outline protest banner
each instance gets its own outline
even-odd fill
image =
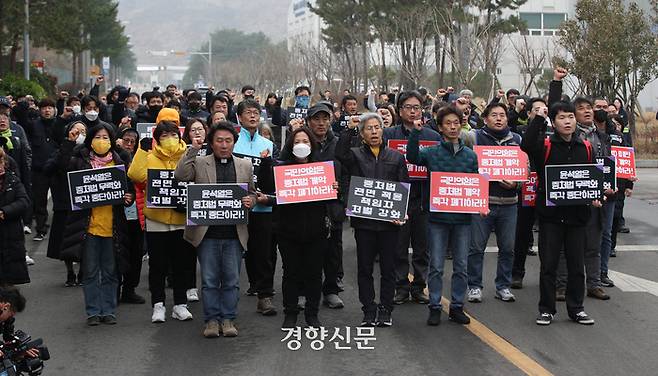
[[[153,136],[153,132],[156,127],[157,124],[153,123],[137,123],[136,128],[137,131],[139,135],[139,139],[148,138],[152,138]],[[179,127],[179,131],[182,138],[183,132],[184,134],[185,127]]]
[[[290,121],[294,119],[303,119],[307,116],[308,108],[288,107],[287,110],[288,116],[286,124],[288,126],[290,125]]]
[[[315,201],[337,199],[337,193],[333,186],[335,179],[334,165],[332,161],[304,164],[294,164],[274,167],[274,173],[277,203],[280,204],[286,204]]]
[[[70,196],[71,207],[73,211],[92,208],[101,206],[123,204],[127,185],[125,165],[118,165],[102,168],[71,171],[67,173]]]
[[[537,173],[534,171],[530,173],[528,181],[522,183],[521,193],[522,195],[522,206],[527,207],[532,207],[536,206],[537,181]]]
[[[616,175],[618,178],[629,179],[635,179],[637,175],[636,174],[636,170],[635,153],[633,147],[629,147],[611,146],[611,154],[615,157],[616,161]]]
[[[473,150],[477,153],[478,161],[479,173],[488,175],[490,181],[499,181],[522,182],[528,180],[528,157],[526,153],[521,150],[519,146],[491,146],[475,145]]]
[[[377,220],[388,221],[398,220],[403,221],[406,215],[410,188],[410,184],[403,182],[394,182],[361,177],[355,176],[351,176],[346,212],[347,216],[357,217]]]
[[[546,206],[564,206],[585,205],[590,204],[594,200],[601,199],[603,192],[603,166],[594,164],[578,164],[576,165],[549,165],[545,166],[545,174]]]
[[[480,174],[470,173],[462,173],[432,172],[430,178],[430,211],[435,212],[464,213],[484,213],[488,212],[489,200],[489,181],[486,176]]]
[[[415,165],[409,162],[406,158],[408,140],[388,140],[388,147],[393,150],[397,150],[404,155],[407,166],[409,177],[411,179],[427,179],[428,175],[426,166],[421,166]],[[419,141],[419,151],[427,147],[438,145],[439,141]]]
[[[248,184],[244,183],[236,184],[189,184],[187,188],[188,192],[187,201],[187,225],[191,226],[202,225],[225,225],[246,224],[248,221],[248,209],[243,206],[242,202],[242,198],[248,195]]]
[[[188,182],[180,182],[174,178],[174,170],[158,169],[147,169],[146,201],[147,208],[175,208],[186,206],[187,188]]]
[[[605,157],[595,157],[595,163],[603,166],[603,189],[605,190],[609,189],[614,191],[617,189],[616,168],[616,158],[613,156],[609,156]]]

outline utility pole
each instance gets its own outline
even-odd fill
[[[208,60],[208,78],[209,82],[207,84],[209,87],[213,85],[212,82],[214,81],[213,77],[212,56],[212,35],[211,33],[209,39]]]
[[[23,48],[24,66],[24,78],[29,81],[30,77],[30,60],[29,29],[29,0],[25,0],[25,15],[24,38]]]

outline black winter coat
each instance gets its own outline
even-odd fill
[[[79,255],[84,257],[84,245],[91,216],[91,208],[86,210],[72,211],[68,213],[67,220],[63,235],[60,254],[61,259],[74,259]],[[131,246],[128,234],[128,222],[125,216],[125,205],[113,205],[113,246],[119,272],[124,274],[129,268],[129,262],[128,253]],[[90,150],[84,145],[77,145],[73,142],[66,140],[62,146],[62,151],[59,155],[57,162],[60,170],[67,171],[74,171],[92,168],[90,161]],[[121,150],[112,152],[114,164],[119,165],[124,164],[127,171],[131,160],[127,152]],[[128,179],[128,193],[134,193],[134,187]]]
[[[0,284],[24,284],[30,282],[27,266],[25,259],[26,252],[25,245],[25,239],[23,231],[22,216],[31,204],[29,198],[23,185],[15,174],[11,171],[7,170],[0,184],[0,209],[4,214],[4,219],[0,221]]]

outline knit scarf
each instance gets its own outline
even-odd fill
[[[113,160],[113,156],[111,151],[110,151],[103,157],[97,156],[94,152],[90,153],[90,161],[92,168],[97,169],[95,168],[100,168],[104,167],[110,162]]]
[[[510,131],[510,130],[509,126],[501,130],[496,130],[486,127],[485,131],[496,139],[501,140],[509,135]]]
[[[589,126],[581,124],[582,123],[577,123],[577,127],[586,134],[592,133],[596,128],[595,124],[593,123],[590,125]]]
[[[7,128],[9,129],[3,130],[5,131],[0,132],[0,137],[2,137],[6,138],[6,146],[8,150],[13,150],[12,135],[11,129]]]

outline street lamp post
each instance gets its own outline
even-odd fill
[[[29,48],[30,50],[29,39],[29,0],[25,0],[25,14],[24,37],[23,51],[24,57],[24,78],[29,81],[30,78],[30,53]]]

